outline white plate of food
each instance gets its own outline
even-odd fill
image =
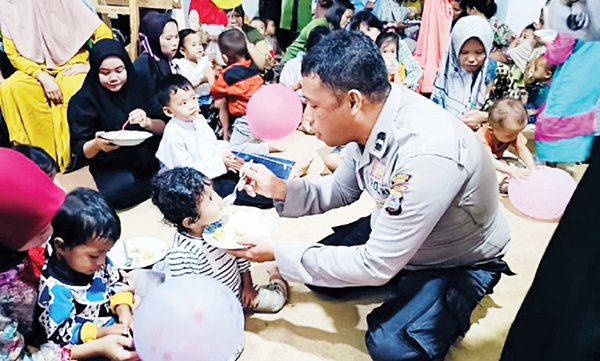
[[[102,138],[110,141],[114,144],[120,146],[135,146],[140,144],[148,138],[152,137],[152,133],[146,131],[126,130],[122,131],[118,130],[114,131],[105,132],[100,135]]]
[[[168,248],[167,243],[160,239],[151,237],[138,237],[125,240],[119,240],[107,254],[114,266],[120,269],[132,269],[148,267],[163,259],[167,253]],[[130,260],[128,263],[128,256]]]
[[[220,220],[206,227],[203,233],[204,240],[209,244],[215,247],[225,249],[242,249],[247,247],[238,243],[237,240],[246,237],[274,236],[278,229],[278,223],[274,216],[267,213],[258,211],[236,211],[226,215]]]

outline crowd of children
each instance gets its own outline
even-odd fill
[[[39,320],[49,341],[59,345],[80,344],[112,335],[129,335],[132,323],[133,291],[106,255],[120,236],[120,220],[114,208],[127,208],[150,198],[168,222],[177,228],[167,259],[172,277],[199,273],[219,279],[238,295],[244,308],[258,312],[279,312],[288,298],[288,287],[275,268],[269,269],[271,284],[255,288],[249,270],[250,264],[202,241],[203,229],[222,217],[222,198],[235,193],[235,204],[266,208],[274,206],[271,198],[251,197],[237,189],[240,169],[246,160],[284,150],[282,146],[253,137],[245,115],[250,97],[267,82],[280,82],[296,91],[302,100],[301,64],[304,54],[332,31],[360,31],[377,43],[385,62],[390,81],[417,91],[422,85],[423,59],[413,57],[408,27],[419,26],[420,12],[428,8],[419,1],[371,1],[351,19],[356,5],[344,0],[337,0],[320,9],[324,16],[309,21],[289,48],[283,50],[278,39],[279,19],[246,18],[242,7],[225,12],[192,3],[191,29],[179,29],[177,22],[167,15],[151,13],[143,19],[143,53],[132,65],[122,44],[112,39],[97,40],[89,52],[90,69],[80,90],[71,98],[67,113],[74,167],[89,165],[100,192],[80,188],[68,194],[52,220],[53,229],[39,281]],[[505,192],[507,179],[524,177],[539,165],[585,161],[591,153],[597,127],[600,83],[585,81],[600,58],[600,45],[560,35],[546,43],[534,34],[543,24],[528,25],[518,37],[500,34],[508,29],[481,8],[480,0],[452,1],[454,16],[448,32],[449,46],[439,65],[430,98],[473,129],[493,159],[496,170],[502,174],[501,193]],[[51,177],[66,168],[66,155],[50,154],[34,146],[16,144],[12,147],[32,159]],[[153,137],[140,145],[127,148],[118,146],[101,137],[104,132],[122,129],[151,131]],[[538,160],[532,153],[522,132],[528,124],[535,129]],[[327,167],[334,172],[344,155],[341,146],[326,158]],[[303,176],[311,162],[300,162],[287,176]],[[503,160],[504,152],[512,147],[520,160],[509,165]],[[9,118],[14,107],[4,109],[7,124],[15,121]],[[25,51],[10,40],[12,51]],[[309,121],[301,129],[311,135]]]

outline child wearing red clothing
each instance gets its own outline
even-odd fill
[[[526,110],[520,101],[510,98],[504,98],[495,102],[489,110],[488,123],[477,130],[476,134],[490,153],[494,165],[496,170],[507,175],[507,177],[519,178],[528,174],[528,172],[536,167],[533,156],[527,147],[527,139],[521,132],[527,124],[527,115]],[[501,161],[504,151],[511,146],[514,146],[521,161],[525,164],[526,168],[522,168],[510,165]]]
[[[256,66],[247,57],[248,51],[244,33],[237,29],[231,29],[222,33],[219,37],[219,47],[227,67],[217,75],[215,80],[211,84],[211,94],[216,101],[224,99],[227,107],[221,106],[220,118],[225,132],[229,129],[230,115],[234,120],[232,133],[229,139],[231,150],[241,152],[263,155],[273,152],[282,150],[268,143],[255,139],[251,133],[245,119],[247,105],[250,98],[264,83]]]

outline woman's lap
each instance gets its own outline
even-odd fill
[[[71,98],[81,87],[85,78],[83,73],[72,76],[66,76],[62,73],[58,74],[55,79],[63,94],[63,104],[56,106],[50,106],[42,87],[36,79],[18,70],[0,85],[0,103],[10,136],[11,141],[23,144],[31,144],[42,148],[57,160],[63,171],[70,161],[69,132],[68,124],[66,115],[68,102]]]
[[[150,194],[150,183],[151,175],[143,176],[136,176],[132,171],[112,169],[99,169],[91,166],[90,170],[100,193],[114,208],[121,209],[130,207],[138,204],[149,198]]]

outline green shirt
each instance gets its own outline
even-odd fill
[[[329,27],[328,21],[324,18],[319,18],[313,20],[304,27],[297,38],[294,41],[287,49],[285,53],[282,58],[282,63],[284,63],[291,59],[295,58],[297,54],[305,49],[305,46],[309,36],[313,29],[320,26]]]
[[[280,28],[283,29],[295,31],[301,31],[307,24],[311,22],[312,18],[311,4],[311,0],[283,0],[280,24]],[[295,2],[297,2],[297,10],[296,14],[297,18],[297,23],[295,28],[292,28],[292,20],[294,16],[294,11],[293,7]]]

